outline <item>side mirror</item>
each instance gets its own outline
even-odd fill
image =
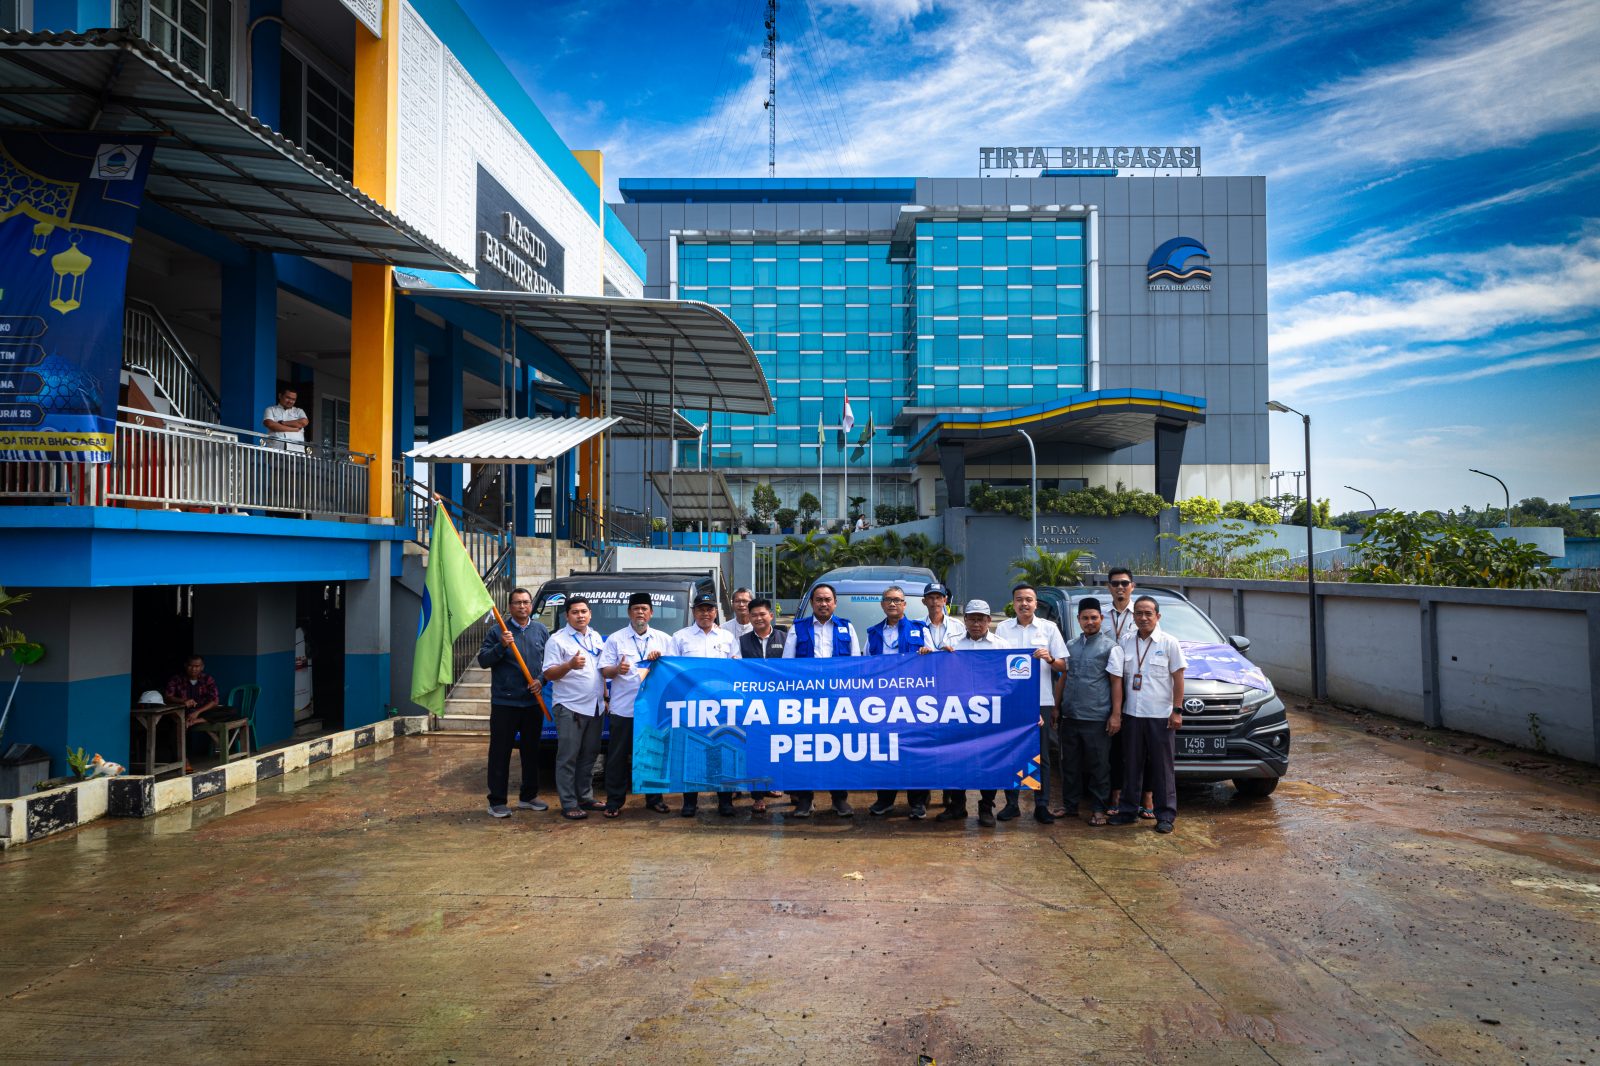
[[[1235,634],[1228,637],[1228,643],[1242,654],[1247,653],[1251,647],[1251,643],[1250,639],[1242,635]]]

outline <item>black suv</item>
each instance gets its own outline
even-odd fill
[[[1176,773],[1179,781],[1208,782],[1231,780],[1241,795],[1251,797],[1270,796],[1287,770],[1291,736],[1284,705],[1271,686],[1265,691],[1232,682],[1186,677],[1183,725],[1176,736]],[[1151,596],[1159,603],[1161,628],[1184,644],[1229,644],[1243,654],[1251,644],[1244,636],[1224,636],[1207,615],[1179,592],[1167,588],[1139,585],[1134,596]],[[1057,623],[1068,640],[1076,635],[1076,601],[1090,595],[1108,604],[1111,600],[1107,589],[1080,586],[1071,588],[1051,587],[1039,589],[1041,615]]]

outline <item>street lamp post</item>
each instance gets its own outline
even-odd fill
[[[1269,400],[1265,405],[1271,412],[1296,414],[1302,418],[1304,430],[1307,572],[1311,679],[1312,697],[1319,699],[1324,697],[1321,675],[1314,561],[1314,498],[1311,485],[1311,457],[1310,416],[1277,401]]]
[[[1038,486],[1037,471],[1037,459],[1035,446],[1030,434],[1019,427],[1016,432],[1023,436],[1028,443],[1030,453],[1031,515],[1032,524],[1031,533],[1031,545],[1037,553],[1038,547],[1037,532],[1038,528],[1037,507],[1037,490]]]
[[[1375,501],[1371,494],[1349,485],[1344,485],[1343,487],[1366,497],[1371,505],[1373,511],[1376,513],[1377,509]]]
[[[1509,495],[1509,491],[1504,482],[1497,476],[1475,468],[1469,468],[1469,472],[1475,473],[1495,480],[1501,487],[1504,493],[1505,499],[1505,520],[1504,525],[1508,527],[1512,526],[1511,515],[1511,508]]]

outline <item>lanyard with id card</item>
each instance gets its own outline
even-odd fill
[[[1136,638],[1136,671],[1131,680],[1130,687],[1134,692],[1142,689],[1142,665],[1143,659],[1153,646],[1153,638],[1147,643],[1143,652],[1138,652],[1137,649],[1140,638]]]

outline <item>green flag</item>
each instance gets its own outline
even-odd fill
[[[464,631],[493,609],[493,601],[444,509],[440,503],[434,514],[414,659],[411,698],[437,716],[443,714],[446,691],[453,682],[453,643]]]

